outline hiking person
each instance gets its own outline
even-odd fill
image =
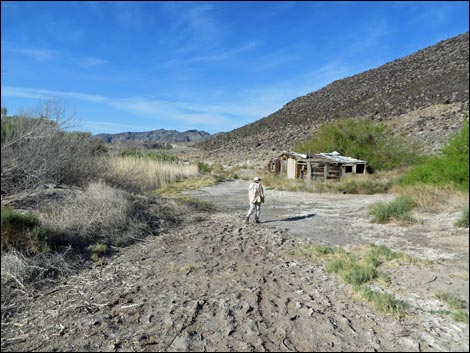
[[[260,213],[261,203],[264,203],[265,195],[263,187],[261,184],[261,179],[258,177],[254,177],[252,184],[251,182],[248,189],[250,208],[246,216],[245,223],[248,224],[250,216],[255,212],[255,222],[260,224]]]

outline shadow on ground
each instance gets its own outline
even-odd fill
[[[302,220],[313,217],[316,215],[312,213],[313,214],[309,214],[297,216],[289,217],[282,219],[274,219],[260,222],[262,223],[266,223],[284,221],[288,221],[286,222]]]

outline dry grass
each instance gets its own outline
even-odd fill
[[[38,254],[34,256],[25,256],[22,252],[12,249],[8,252],[2,253],[1,260],[1,304],[2,319],[8,311],[18,310],[23,304],[23,298],[28,295],[36,288],[50,282],[54,282],[72,273],[78,268],[82,266],[82,259],[71,252],[69,248],[64,251],[45,254]]]
[[[349,175],[343,178],[340,182],[331,180],[325,182],[321,181],[314,181],[294,179],[288,179],[284,177],[276,176],[270,173],[265,173],[263,176],[263,183],[267,186],[277,190],[297,192],[297,191],[319,193],[323,192],[357,194],[364,194],[387,193],[392,183],[392,176],[388,175]]]
[[[439,212],[445,210],[461,210],[464,205],[468,204],[468,193],[457,190],[451,186],[439,186],[428,184],[417,184],[419,185],[407,186],[393,186],[391,191],[397,193],[408,196],[413,202],[416,208],[429,212]]]
[[[159,161],[148,158],[122,157],[114,156],[109,159],[109,179],[111,179],[112,183],[117,184],[133,191],[152,191],[162,186],[195,176],[199,174],[197,165],[193,165],[171,162]]]
[[[57,237],[61,237],[64,239],[49,239],[55,243],[69,243],[74,244],[87,243],[91,241],[105,240],[120,233],[128,227],[128,217],[132,207],[124,191],[113,188],[103,183],[91,183],[85,191],[65,203],[56,205],[52,208],[41,214],[41,218],[45,226]]]

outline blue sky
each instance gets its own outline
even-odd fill
[[[292,99],[317,90],[332,82],[379,66],[469,30],[469,6],[467,1],[327,2],[262,1],[212,2],[141,2],[1,1],[1,104],[11,114],[31,110],[49,98],[60,102],[77,123],[75,130],[112,133],[128,131],[149,131],[163,128],[181,131],[196,129],[210,132],[229,131],[260,119],[276,111]]]

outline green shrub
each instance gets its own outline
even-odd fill
[[[95,244],[88,246],[87,250],[88,250],[90,254],[89,255],[90,260],[94,261],[95,262],[99,261],[100,257],[101,257],[107,254],[109,249],[108,245],[101,243],[95,243]]]
[[[392,133],[381,123],[377,124],[370,120],[360,120],[348,118],[338,120],[322,125],[311,140],[295,147],[297,151],[316,153],[337,151],[343,155],[365,160],[367,160],[369,166],[376,170],[388,170],[416,163],[421,158],[419,153],[420,149],[416,142],[407,137],[398,136]]]
[[[370,195],[378,193],[386,193],[390,188],[393,182],[389,181],[372,180],[368,178],[364,180],[353,179],[351,180],[345,180],[335,184],[333,188],[338,191],[342,193],[353,194],[366,194]]]
[[[163,162],[177,162],[179,161],[178,157],[175,156],[161,151],[151,151],[153,152],[148,152],[145,154],[145,158],[147,158],[158,161]]]
[[[121,157],[132,157],[139,158],[143,157],[143,153],[135,149],[128,148],[124,148],[126,149],[121,150],[118,155]]]
[[[122,150],[117,154],[121,157],[145,158],[147,158],[155,161],[164,162],[178,162],[178,157],[169,154],[161,151],[151,151],[144,154],[144,153],[139,150],[135,148],[126,148]]]
[[[384,223],[392,219],[410,221],[412,223],[413,219],[409,212],[413,209],[413,204],[410,198],[401,195],[388,203],[379,202],[369,206],[369,214],[374,217],[373,221],[377,223]]]
[[[452,138],[442,151],[442,155],[438,156],[430,156],[424,159],[421,163],[416,166],[406,175],[399,179],[399,184],[406,185],[412,185],[420,183],[428,183],[440,185],[452,184],[458,189],[464,191],[469,191],[469,122],[467,120],[458,134]]]
[[[36,214],[31,213],[23,214],[7,207],[1,209],[1,247],[2,251],[13,248],[27,254],[46,253],[50,250],[48,243],[48,230],[45,228],[40,226],[40,222]]]
[[[208,173],[212,171],[212,169],[210,165],[206,163],[200,161],[199,163],[198,161],[198,169],[200,173]]]

